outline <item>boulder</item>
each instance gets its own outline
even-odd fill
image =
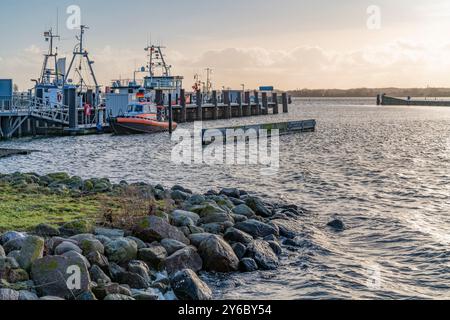
[[[168,255],[171,255],[177,251],[182,249],[186,247],[187,245],[183,243],[176,240],[170,239],[163,239],[161,242],[161,244],[165,249],[166,250]]]
[[[131,288],[138,289],[145,289],[150,287],[151,283],[141,275],[131,272],[126,272],[119,274],[118,282],[123,285],[127,285]]]
[[[64,241],[55,248],[55,255],[62,255],[67,252],[72,251],[74,251],[80,254],[82,253],[82,251],[78,246],[71,242],[65,241]]]
[[[78,245],[84,240],[94,240],[95,238],[95,236],[93,234],[89,233],[85,234],[78,234],[70,237],[69,240],[74,241]]]
[[[196,213],[202,218],[212,214],[223,213],[227,213],[225,210],[218,206],[216,202],[212,201],[208,201],[200,205],[193,206],[188,210]]]
[[[89,271],[91,279],[98,284],[107,284],[112,282],[110,278],[106,275],[100,267],[96,265],[93,265]]]
[[[247,248],[244,244],[240,243],[236,243],[232,245],[232,248],[238,258],[238,259],[242,259],[245,256]]]
[[[147,282],[151,282],[150,274],[150,270],[146,263],[145,263],[141,261],[134,260],[129,262],[128,267],[128,271],[132,273],[137,274],[144,278]]]
[[[234,271],[238,270],[239,259],[237,257],[230,245],[220,237],[215,235],[205,239],[199,246],[199,253],[202,259],[203,259],[204,269],[208,271],[222,272],[225,273]]]
[[[251,219],[244,222],[239,223],[235,225],[235,228],[247,233],[255,238],[263,238],[270,235],[278,235],[278,233],[277,229],[272,226],[256,220]]]
[[[247,247],[247,251],[246,256],[255,260],[261,270],[275,270],[279,267],[279,262],[278,258],[270,246],[266,241],[260,240],[255,240]]]
[[[50,225],[46,224],[40,224],[34,228],[33,233],[36,235],[43,237],[51,237],[58,236],[60,235],[60,231],[56,228]]]
[[[100,236],[104,236],[111,239],[118,238],[122,238],[125,236],[125,232],[123,230],[117,229],[99,228],[95,228],[94,233],[95,235]]]
[[[261,199],[254,197],[248,197],[246,200],[246,205],[254,211],[256,215],[266,218],[268,218],[272,216],[273,215],[272,211],[268,209],[262,201]]]
[[[46,247],[49,251],[49,253],[54,253],[55,250],[57,246],[64,242],[70,242],[76,245],[77,245],[77,242],[75,240],[67,239],[60,237],[52,237],[46,241]]]
[[[198,225],[197,224],[200,219],[200,216],[197,214],[193,212],[181,210],[177,210],[173,211],[171,216],[174,221],[182,221],[182,220],[187,218],[194,222],[194,225]]]
[[[289,239],[293,239],[296,237],[302,232],[302,228],[298,221],[293,220],[279,219],[275,219],[271,221],[271,222],[279,228],[280,237],[281,236]]]
[[[13,269],[9,271],[9,273],[7,279],[8,282],[13,284],[18,283],[24,282],[29,280],[29,276],[27,271],[23,269]]]
[[[22,301],[34,301],[39,300],[39,297],[34,293],[30,291],[26,290],[23,290],[19,291],[19,300]]]
[[[224,239],[229,242],[232,243],[241,243],[245,245],[246,245],[253,241],[253,237],[246,233],[240,230],[233,227],[228,229],[227,230],[224,235]]]
[[[327,226],[331,228],[333,231],[338,232],[343,232],[345,229],[345,225],[342,220],[336,219],[327,224]]]
[[[106,270],[108,268],[109,262],[106,256],[103,255],[98,252],[90,252],[86,257],[90,263],[91,265],[95,265],[99,266],[102,270]]]
[[[6,255],[6,254],[3,247],[0,245],[0,258],[7,256]]]
[[[231,216],[225,212],[213,212],[215,213],[210,213],[204,216],[200,219],[198,223],[201,225],[215,223],[234,222]]]
[[[73,235],[90,233],[93,231],[93,227],[92,222],[82,219],[81,220],[77,220],[66,223],[61,227],[60,227],[59,231],[63,234],[68,235]]]
[[[194,246],[198,248],[203,241],[212,236],[214,236],[214,234],[208,233],[199,233],[197,234],[193,234],[189,236],[189,239]]]
[[[75,251],[68,251],[61,256],[63,256],[71,258],[85,264],[87,269],[88,269],[91,267],[90,263],[86,257],[79,253]]]
[[[280,256],[282,253],[283,252],[281,247],[279,243],[276,241],[267,241],[267,242],[270,246],[274,253],[278,256]]]
[[[105,251],[107,256],[109,260],[118,263],[123,263],[132,260],[136,259],[138,250],[135,242],[125,238],[119,238],[110,242],[105,246]]]
[[[84,239],[79,242],[79,247],[82,249],[83,255],[87,256],[88,255],[93,252],[97,252],[101,254],[104,254],[104,245],[98,240],[94,238],[95,239]]]
[[[134,301],[135,299],[129,296],[121,294],[110,294],[104,298],[104,301]]]
[[[202,259],[195,248],[191,247],[186,247],[176,252],[167,258],[165,262],[165,268],[169,274],[174,274],[182,270],[186,269],[190,269],[196,272],[202,270],[203,264]]]
[[[20,254],[17,261],[22,268],[28,271],[31,267],[31,264],[36,260],[41,259],[43,256],[45,242],[43,238],[35,236],[28,236],[25,240],[20,251]]]
[[[142,220],[140,224],[137,225],[134,231],[135,235],[139,238],[146,242],[151,243],[155,241],[160,241],[164,239],[173,239],[189,245],[189,241],[183,233],[177,228],[171,225],[163,219],[155,216],[151,216]]]
[[[10,289],[2,288],[0,290],[0,301],[18,301],[20,296],[20,294],[18,291]]]
[[[3,245],[3,247],[6,253],[9,253],[13,251],[20,251],[25,241],[28,236],[26,237],[25,237],[13,239],[7,242]]]
[[[232,212],[235,214],[244,216],[248,218],[251,218],[255,216],[255,213],[251,208],[244,204],[241,204],[232,209]]]
[[[128,239],[135,242],[137,244],[138,250],[143,249],[147,247],[146,243],[141,240],[137,238],[132,236],[127,236],[129,237],[125,237]]]
[[[157,270],[161,270],[164,266],[164,263],[166,258],[168,254],[166,250],[163,246],[151,246],[151,247],[139,250],[138,254],[138,258],[144,262],[150,267]]]
[[[184,192],[179,190],[173,190],[170,195],[173,200],[177,201],[182,202],[190,198],[190,194]]]
[[[132,292],[132,296],[135,300],[142,301],[154,301],[159,300],[159,299],[162,294],[156,289],[152,288],[149,288],[145,290],[141,290],[133,289]]]
[[[221,196],[222,195],[226,195],[225,196],[238,199],[240,198],[240,193],[239,189],[233,188],[225,188],[220,191]]]
[[[132,295],[131,291],[127,288],[116,283],[111,283],[109,284],[99,284],[96,288],[95,286],[92,290],[97,299],[102,300],[109,295],[118,294],[122,295],[131,296]]]
[[[76,259],[70,257],[58,256],[46,256],[44,258],[34,261],[31,268],[31,277],[36,285],[38,293],[42,296],[53,296],[70,299],[84,292],[89,290],[90,282],[90,276],[85,264]],[[70,291],[68,284],[73,285],[73,289]]]
[[[212,300],[212,293],[210,289],[192,270],[187,269],[178,272],[172,279],[171,282],[173,290],[178,299],[182,300],[191,301]]]
[[[258,266],[254,259],[250,258],[244,258],[240,261],[239,268],[241,272],[254,272],[258,270]]]
[[[26,234],[19,232],[13,231],[9,231],[4,233],[0,236],[0,244],[3,245],[12,240],[14,240],[27,237],[26,236]]]
[[[203,228],[204,232],[213,234],[218,235],[222,234],[225,228],[222,223],[208,223],[210,224],[206,224],[202,225],[202,230]]]

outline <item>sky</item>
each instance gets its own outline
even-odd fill
[[[89,26],[86,36],[86,46],[95,63],[94,68],[100,83],[106,86],[114,79],[132,78],[134,70],[146,64],[145,47],[149,41],[166,46],[166,58],[173,67],[172,74],[185,76],[185,87],[191,87],[196,73],[205,77],[205,68],[212,68],[214,87],[240,88],[243,83],[248,89],[270,84],[281,90],[304,88],[407,87],[450,87],[450,1],[446,0],[339,0],[166,0],[162,1],[148,0],[121,1],[115,0],[0,0],[0,78],[13,78],[22,90],[33,86],[30,80],[38,77],[47,45],[43,37],[44,30],[57,26],[62,39],[57,44],[60,56],[71,56],[77,31],[66,28],[66,21],[69,17],[65,10],[74,4],[81,8],[81,23]],[[379,16],[372,10],[374,5],[379,9]]]

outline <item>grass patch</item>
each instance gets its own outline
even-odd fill
[[[102,206],[102,197],[97,195],[82,197],[73,197],[69,194],[65,195],[51,194],[38,186],[33,188],[29,186],[25,189],[19,190],[13,186],[0,183],[0,231],[14,230],[21,231],[25,231],[42,223],[46,223],[54,226],[58,226],[62,223],[78,219],[92,219],[97,215]]]

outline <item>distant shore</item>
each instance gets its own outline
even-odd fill
[[[450,88],[394,88],[363,88],[341,89],[301,89],[288,91],[288,94],[294,97],[317,98],[347,98],[351,97],[360,98],[374,98],[379,94],[383,93],[389,96],[398,97],[418,97],[441,98],[445,98],[450,97]]]

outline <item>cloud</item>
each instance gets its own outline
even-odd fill
[[[269,49],[260,47],[244,48],[226,48],[206,51],[195,56],[188,56],[180,51],[167,51],[167,61],[174,66],[173,73],[186,76],[185,87],[190,88],[194,72],[204,73],[204,69],[209,67],[214,69],[213,78],[216,88],[227,86],[239,88],[241,83],[245,83],[248,88],[269,84],[282,89],[303,88],[334,88],[399,86],[400,87],[449,86],[448,74],[450,74],[450,43],[436,46],[404,40],[369,46],[356,50],[341,51],[329,50],[316,46],[299,46],[290,50]],[[144,52],[122,49],[109,45],[99,49],[91,50],[95,63],[94,67],[100,83],[105,86],[109,85],[112,79],[131,79],[135,70],[146,64],[146,58]],[[42,60],[42,48],[32,45],[13,57],[4,57],[0,64],[0,74],[12,75],[16,80],[29,82],[30,77],[37,77]]]

